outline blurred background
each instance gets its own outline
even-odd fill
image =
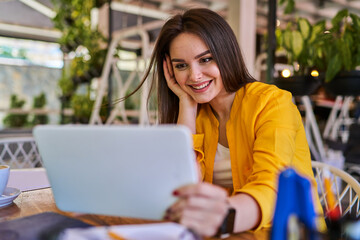
[[[174,14],[190,8],[201,7],[215,10],[228,21],[236,34],[249,71],[255,78],[292,92],[294,100],[302,114],[313,159],[339,162],[342,168],[345,158],[360,164],[359,146],[360,142],[358,122],[360,111],[358,102],[360,93],[360,0],[173,0],[0,0],[0,142],[0,159],[7,159],[19,149],[26,149],[24,154],[36,153],[36,146],[32,144],[32,128],[38,124],[156,124],[155,98],[151,102],[147,112],[146,99],[147,85],[138,93],[121,103],[113,104],[118,99],[131,92],[139,83],[159,32],[165,20]],[[28,138],[28,147],[19,147],[19,137]],[[41,165],[39,160],[30,160],[36,165]]]

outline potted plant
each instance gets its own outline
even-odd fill
[[[322,62],[325,66],[326,70],[324,87],[327,91],[329,93],[333,95],[360,95],[360,46],[359,42],[360,36],[360,17],[351,13],[346,9],[345,9],[338,12],[331,22],[331,27],[321,39]]]
[[[9,128],[22,128],[27,126],[28,124],[28,114],[24,113],[9,113],[3,120],[4,125]],[[10,100],[10,109],[23,109],[21,108],[25,105],[26,101],[22,99],[19,99],[17,95],[16,94],[12,94]]]
[[[280,0],[279,2],[279,6],[285,5],[284,13],[287,14],[293,13],[295,8],[295,0]]]
[[[43,109],[46,105],[47,102],[45,93],[43,92],[41,92],[38,96],[34,96],[33,101],[33,108],[36,109]],[[33,118],[31,121],[32,125],[45,124],[47,124],[49,121],[48,115],[44,114],[34,114]]]
[[[308,95],[313,93],[320,87],[321,83],[319,75],[312,74],[312,71],[316,69],[319,52],[317,51],[318,41],[319,37],[322,35],[325,28],[325,21],[321,21],[313,25],[312,26],[306,18],[299,18],[294,22],[289,22],[286,28],[282,30],[278,28],[276,31],[276,36],[278,47],[277,51],[285,51],[288,63],[292,67],[293,73],[287,77],[274,78],[274,84],[281,88],[290,91],[294,95]]]

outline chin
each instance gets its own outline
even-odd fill
[[[199,104],[203,104],[208,103],[211,101],[208,99],[200,99],[194,98],[194,100]]]

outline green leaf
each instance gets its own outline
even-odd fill
[[[358,52],[355,57],[355,66],[358,67],[360,66],[360,52]]]
[[[316,56],[320,58],[324,57],[323,56],[323,52],[321,48],[316,48]]]
[[[283,37],[281,29],[277,28],[275,31],[276,40],[278,45],[278,47],[282,47],[284,43],[283,42]]]
[[[353,66],[352,59],[352,54],[350,48],[352,40],[351,36],[349,34],[345,34],[344,37],[344,39],[340,39],[340,43],[339,46],[341,51],[340,51],[344,68],[349,71],[350,70],[352,69],[352,64]]]
[[[300,32],[298,31],[293,31],[292,34],[292,43],[291,41],[292,49],[293,50],[295,59],[297,59],[303,50],[304,45],[304,41]]]
[[[325,29],[325,24],[326,24],[325,20],[323,20],[315,24],[312,28],[311,36],[309,40],[309,43],[312,43],[313,42],[324,33]]]
[[[283,35],[283,38],[284,46],[287,50],[291,50],[292,48],[292,43],[291,45],[292,39],[292,35],[291,31],[286,30]]]
[[[315,59],[310,57],[306,57],[307,65],[309,66],[313,66],[314,64]],[[315,56],[316,49],[312,48],[309,48],[308,51],[308,56]]]
[[[337,54],[332,58],[330,59],[327,70],[326,69],[325,82],[330,82],[336,75],[341,69],[341,64],[342,66],[341,60],[339,54]]]
[[[339,11],[336,15],[332,20],[331,22],[335,31],[338,31],[340,29],[342,20],[349,15],[348,10],[346,9],[342,9],[344,10]]]
[[[355,67],[358,66],[360,66],[360,44],[358,44],[357,47],[356,55],[354,56],[355,62]]]
[[[308,20],[304,18],[299,18],[298,20],[298,24],[300,32],[303,37],[304,40],[306,41],[309,37],[311,34],[311,30],[312,32],[311,26]]]
[[[294,0],[287,0],[287,4],[285,8],[284,13],[287,14],[293,13],[295,8],[295,4]]]
[[[353,25],[356,31],[356,32],[360,32],[360,17],[356,15],[351,13],[350,16],[352,20]]]

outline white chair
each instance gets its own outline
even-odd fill
[[[9,165],[12,169],[23,168],[33,168],[42,166],[42,160],[37,148],[36,143],[33,137],[16,137],[12,138],[8,138],[0,139],[0,164],[4,164]]]
[[[360,185],[358,181],[346,172],[340,169],[330,165],[322,162],[312,161],[312,166],[314,170],[315,177],[318,185],[318,190],[320,201],[322,205],[325,212],[328,211],[329,207],[326,198],[327,192],[324,186],[324,173],[326,170],[330,172],[331,177],[332,190],[335,196],[336,200],[336,206],[339,206],[340,211],[342,216],[348,215],[353,216],[357,218],[360,216],[360,198],[359,200],[360,192]]]

